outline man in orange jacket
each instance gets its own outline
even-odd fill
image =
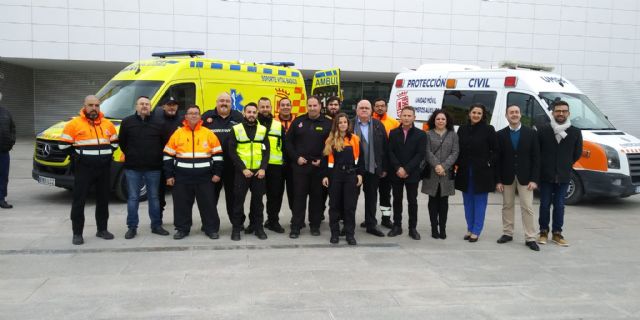
[[[380,200],[380,210],[382,214],[381,225],[390,228],[394,227],[391,221],[391,185],[389,176],[386,176],[380,179],[378,188]],[[385,128],[388,137],[390,131],[399,126],[399,121],[387,114],[387,105],[386,100],[382,98],[379,98],[374,101],[374,107],[373,118],[381,121]],[[392,171],[387,168],[387,172],[392,172]]]
[[[73,165],[74,177],[73,200],[71,212],[73,235],[72,243],[77,246],[84,243],[82,235],[85,221],[84,210],[86,199],[91,185],[95,186],[96,194],[96,205],[95,216],[97,227],[96,236],[108,240],[115,238],[107,229],[107,224],[109,215],[108,206],[110,190],[110,167],[113,151],[118,148],[118,136],[114,126],[100,111],[100,101],[96,96],[90,95],[84,99],[84,104],[79,115],[67,123],[64,127],[59,148],[63,150],[68,150],[74,161]]]
[[[212,195],[214,191],[214,183],[219,182],[222,175],[223,165],[222,147],[219,140],[213,132],[202,125],[200,109],[197,105],[190,105],[186,107],[184,125],[175,131],[164,148],[164,169],[167,185],[174,187],[172,192],[174,204],[174,223],[176,231],[174,239],[179,240],[189,235],[192,224],[192,210],[194,198],[197,202],[202,222],[202,229],[210,239],[218,239],[220,220]]]

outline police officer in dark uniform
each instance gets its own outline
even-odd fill
[[[214,132],[222,145],[224,165],[221,181],[215,184],[214,198],[214,202],[217,208],[221,188],[224,186],[227,213],[229,217],[230,221],[232,221],[234,199],[234,172],[233,163],[229,155],[228,138],[232,131],[233,126],[242,122],[243,116],[239,111],[231,109],[231,97],[228,93],[224,92],[218,96],[216,103],[216,108],[208,111],[202,115],[203,125]]]
[[[296,118],[291,125],[291,129],[287,132],[285,142],[287,155],[291,162],[294,184],[294,204],[290,238],[298,238],[305,219],[307,196],[309,199],[309,218],[311,234],[315,236],[320,236],[319,227],[323,213],[323,194],[321,162],[324,145],[331,129],[331,121],[320,113],[321,107],[319,97],[312,96],[307,99],[307,113]]]
[[[177,101],[174,97],[168,97],[163,103],[162,107],[156,107],[154,110],[152,121],[156,121],[162,124],[163,146],[167,143],[172,134],[182,125],[182,120],[184,120],[184,116],[182,112],[179,112],[179,105]],[[166,205],[165,195],[167,188],[165,181],[164,171],[162,169],[161,174],[160,185],[158,191],[158,195],[161,211],[161,219]]]

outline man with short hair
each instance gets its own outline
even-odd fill
[[[97,228],[96,236],[108,240],[115,238],[107,229],[109,215],[110,177],[110,169],[113,151],[118,148],[118,137],[115,127],[100,111],[100,101],[94,94],[85,97],[83,106],[78,116],[74,118],[65,125],[60,140],[59,149],[68,151],[73,157],[74,178],[73,199],[70,217],[72,222],[73,237],[71,242],[75,245],[84,244],[83,233],[85,219],[84,212],[85,202],[91,187],[95,186],[96,200],[95,216]]]
[[[361,144],[360,161],[364,162],[363,186],[362,188],[365,198],[365,220],[360,227],[365,227],[367,233],[380,237],[384,237],[384,233],[377,228],[376,214],[377,208],[377,198],[379,179],[386,176],[387,160],[387,135],[384,126],[379,120],[372,118],[372,109],[371,104],[368,100],[364,99],[357,103],[356,112],[356,117],[352,122],[352,126],[355,134],[360,138]]]
[[[326,115],[332,119],[340,112],[340,98],[339,98],[335,96],[332,96],[327,99],[326,111]]]
[[[296,117],[296,115],[292,113],[292,104],[290,98],[282,98],[278,103],[277,119],[282,125],[284,130],[283,135],[283,144],[286,139],[284,137],[289,130],[293,121]],[[285,154],[283,157],[283,163],[282,167],[283,175],[283,180],[286,187],[287,201],[290,211],[293,212],[294,191],[291,161],[289,159]]]
[[[216,108],[205,112],[202,116],[204,126],[212,130],[217,137],[222,147],[223,152],[224,166],[222,173],[221,180],[215,184],[213,197],[215,206],[217,207],[221,190],[224,186],[226,206],[228,217],[231,222],[234,208],[234,168],[229,153],[230,152],[227,144],[229,136],[231,135],[233,126],[242,122],[243,118],[242,114],[238,111],[232,109],[232,104],[231,97],[228,93],[224,92],[219,94],[216,100]]]
[[[569,246],[562,234],[562,229],[564,222],[564,202],[569,184],[573,164],[579,160],[582,154],[583,141],[580,129],[571,125],[569,106],[567,102],[560,100],[554,103],[551,122],[547,125],[541,126],[538,130],[538,136],[540,144],[541,162],[540,185],[540,201],[539,216],[540,234],[537,242],[545,245],[548,239],[551,205],[553,205],[552,241],[561,246]]]
[[[164,171],[167,178],[166,185],[173,186],[174,216],[174,223],[176,232],[172,238],[179,240],[189,235],[192,224],[192,213],[194,198],[197,202],[202,222],[202,231],[211,239],[218,239],[220,221],[216,207],[211,196],[214,190],[214,183],[219,182],[222,175],[222,148],[218,139],[213,132],[202,126],[202,122],[199,105],[188,105],[186,111],[183,126],[177,129],[170,138],[164,149]]]
[[[272,113],[271,100],[265,97],[261,97],[258,102],[258,119],[259,123],[267,128],[267,135],[270,147],[268,164],[265,181],[268,188],[266,188],[266,202],[267,220],[264,225],[264,227],[278,233],[284,233],[284,229],[279,222],[279,215],[281,208],[285,185],[283,169],[284,158],[283,156],[285,131],[283,126],[279,121],[274,119]]]
[[[16,138],[16,127],[10,112],[0,105],[0,208],[9,209],[13,208],[12,204],[7,203],[6,199],[8,188],[10,161],[9,151],[15,146]],[[0,92],[0,102],[2,99],[2,95]]]
[[[322,170],[320,166],[325,142],[331,130],[331,121],[320,113],[321,107],[319,98],[313,95],[307,99],[307,113],[296,118],[291,125],[291,129],[286,133],[286,153],[292,164],[295,194],[290,238],[298,238],[305,219],[308,196],[309,202],[309,213],[310,231],[313,236],[320,236],[319,228],[323,211],[323,201]]]
[[[426,161],[426,151],[427,137],[424,131],[414,126],[415,116],[415,109],[410,106],[405,106],[401,112],[400,120],[401,126],[392,130],[389,135],[389,155],[390,167],[394,169],[392,175],[390,173],[393,193],[393,221],[394,225],[388,234],[389,238],[402,234],[402,215],[403,191],[406,187],[407,194],[409,221],[409,236],[415,240],[420,240],[421,236],[417,231],[417,214],[418,210],[417,195],[418,185],[420,181],[422,168]]]
[[[166,236],[170,233],[162,227],[162,214],[159,203],[158,192],[161,175],[164,142],[161,122],[152,121],[150,99],[143,95],[136,100],[135,114],[123,119],[120,126],[119,141],[121,149],[125,156],[124,169],[127,185],[128,198],[127,203],[127,222],[128,230],[125,235],[125,239],[133,239],[137,234],[139,220],[138,212],[141,186],[146,185],[149,216],[151,223],[151,232],[157,234]]]
[[[162,107],[156,107],[154,110],[154,121],[158,122],[162,125],[163,147],[167,143],[172,134],[181,126],[185,116],[179,111],[179,102],[173,97],[168,97],[163,103]],[[161,171],[161,177],[158,191],[158,195],[161,212],[160,218],[162,218],[166,203],[165,195],[167,189],[166,180],[163,169]]]
[[[503,226],[503,235],[496,241],[500,244],[513,241],[516,190],[517,191],[520,204],[523,227],[525,235],[525,245],[535,251],[540,251],[539,247],[536,243],[536,235],[534,222],[533,199],[533,193],[539,181],[540,157],[540,146],[535,130],[522,125],[520,107],[516,105],[509,105],[506,110],[506,115],[509,125],[497,132],[497,136],[499,148],[498,163],[498,182],[496,188],[503,196],[502,218]]]
[[[266,170],[268,165],[270,147],[266,127],[258,123],[257,119],[258,109],[256,103],[248,103],[243,110],[243,123],[233,126],[233,134],[229,137],[228,144],[232,161],[236,170],[235,175],[234,199],[235,199],[232,223],[233,227],[231,236],[231,240],[237,241],[241,240],[240,233],[245,219],[244,212],[244,204],[247,191],[251,190],[250,214],[250,223],[246,230],[253,230],[256,236],[261,240],[268,239],[263,227],[263,217],[264,205],[262,200],[266,190],[265,179]]]
[[[393,225],[391,221],[391,187],[390,176],[389,174],[384,177],[381,177],[379,183],[380,210],[382,215],[381,225],[391,229]],[[386,100],[382,98],[379,98],[374,101],[374,109],[373,118],[378,119],[384,126],[388,137],[391,130],[397,128],[400,124],[395,118],[391,117],[387,114],[387,105]],[[388,172],[392,171],[386,168]]]

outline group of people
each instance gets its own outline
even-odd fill
[[[458,189],[462,191],[467,229],[464,239],[476,243],[482,231],[489,192],[502,191],[504,201],[502,213],[504,233],[497,243],[505,243],[513,239],[515,193],[519,194],[527,247],[539,251],[536,241],[546,243],[550,231],[556,244],[568,245],[562,236],[564,200],[572,164],[580,157],[582,146],[580,131],[570,125],[568,103],[561,101],[555,103],[550,125],[534,129],[521,125],[518,105],[508,106],[506,114],[509,126],[497,132],[487,122],[486,108],[481,103],[469,106],[469,121],[455,133],[451,116],[443,110],[436,110],[430,117],[427,132],[415,127],[415,109],[409,106],[402,108],[399,121],[387,115],[387,105],[384,99],[358,101],[353,120],[340,111],[340,100],[336,97],[327,98],[326,112],[321,112],[321,99],[315,95],[307,98],[307,113],[297,116],[291,114],[291,100],[284,98],[278,101],[278,111],[275,117],[270,99],[262,97],[257,103],[248,103],[241,112],[232,109],[230,94],[222,93],[217,97],[215,109],[202,113],[198,105],[184,106],[184,116],[178,112],[178,102],[170,97],[152,113],[149,97],[139,97],[136,102],[136,113],[122,120],[118,136],[113,125],[99,110],[100,101],[94,96],[87,96],[79,115],[64,127],[60,147],[73,153],[75,177],[71,215],[73,230],[72,244],[83,244],[84,204],[90,186],[95,184],[97,236],[106,239],[115,237],[107,230],[109,181],[109,168],[113,152],[120,146],[124,159],[124,173],[128,190],[126,239],[135,238],[139,224],[138,209],[141,188],[146,186],[152,234],[170,235],[163,227],[164,194],[167,186],[173,187],[175,239],[187,237],[192,229],[192,205],[197,202],[204,234],[211,239],[218,239],[220,223],[217,206],[221,190],[225,189],[226,209],[232,226],[231,240],[240,241],[242,232],[267,240],[265,229],[284,234],[279,217],[286,185],[288,205],[292,213],[289,237],[295,240],[308,225],[311,236],[321,236],[320,227],[329,198],[330,243],[337,244],[343,236],[348,244],[355,245],[355,213],[360,192],[364,192],[364,220],[360,225],[367,233],[380,237],[386,236],[379,228],[376,213],[379,205],[381,213],[380,225],[391,229],[386,235],[392,237],[402,234],[404,191],[408,204],[408,235],[415,240],[422,238],[417,230],[418,210],[418,185],[422,180],[422,192],[429,195],[428,207],[432,238],[445,239],[449,197]],[[541,200],[538,239],[533,222],[533,191],[540,188]],[[245,199],[251,192],[248,219],[244,209]],[[553,204],[553,226],[549,229],[551,204]],[[266,222],[264,199],[266,194]]]

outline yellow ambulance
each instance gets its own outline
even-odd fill
[[[126,67],[117,74],[96,94],[101,101],[101,110],[114,124],[118,128],[122,119],[134,113],[135,100],[140,96],[149,96],[153,107],[158,107],[167,97],[174,97],[179,103],[180,108],[193,104],[200,106],[203,112],[214,108],[217,96],[224,91],[232,96],[233,109],[241,111],[244,105],[250,102],[257,102],[260,97],[269,97],[275,107],[274,114],[278,113],[277,104],[283,97],[291,100],[294,114],[306,113],[306,94],[305,83],[301,72],[293,67],[293,63],[285,62],[261,63],[263,64],[210,59],[202,57],[204,53],[200,51],[171,52],[154,53],[152,59],[134,62]],[[38,134],[35,145],[32,177],[41,184],[71,189],[73,185],[73,176],[70,156],[58,149],[58,139],[66,122],[62,121]],[[126,200],[126,184],[122,169],[123,155],[118,149],[114,154],[114,165],[112,165],[112,186],[118,199]]]

